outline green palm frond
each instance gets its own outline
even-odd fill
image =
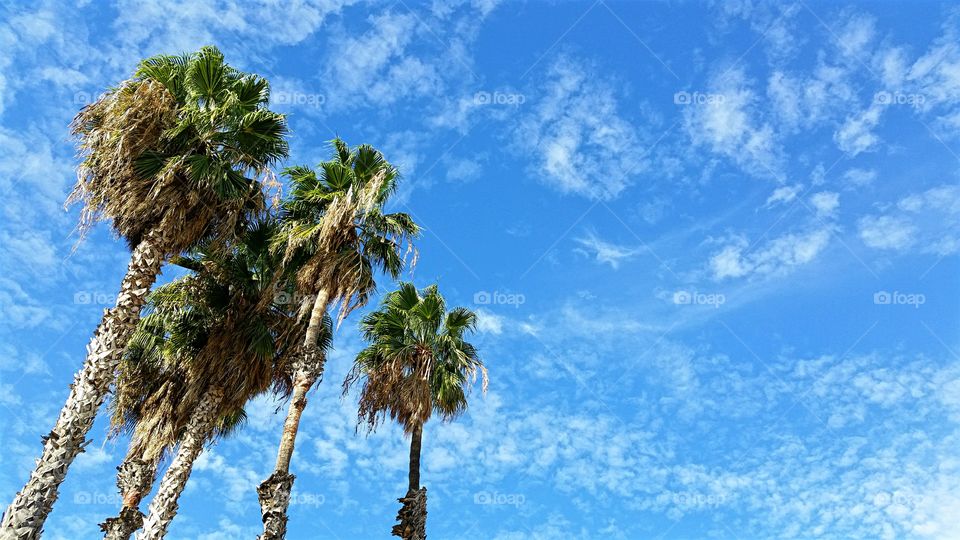
[[[412,243],[421,230],[408,214],[385,214],[382,209],[386,201],[384,186],[393,186],[398,176],[396,169],[373,146],[365,145],[352,149],[339,138],[331,142],[334,151],[331,159],[320,164],[316,170],[302,166],[290,167],[284,171],[293,186],[292,192],[281,204],[281,225],[274,242],[274,250],[284,252],[284,267],[296,269],[299,291],[306,297],[325,290],[334,305],[340,305],[339,321],[357,307],[365,304],[376,287],[376,273],[383,272],[393,278],[398,277],[408,262],[409,253],[414,253]]]
[[[486,390],[487,373],[474,346],[462,339],[463,335],[474,330],[477,316],[467,308],[459,307],[447,311],[445,301],[435,285],[419,290],[411,283],[406,283],[385,296],[379,309],[365,316],[360,324],[361,333],[369,345],[358,354],[343,386],[345,395],[353,385],[360,384],[359,420],[372,430],[387,416],[397,421],[408,431],[426,422],[433,412],[450,421],[467,409],[467,390],[479,375]]]
[[[125,352],[111,404],[114,432],[130,431],[146,455],[157,457],[177,443],[193,409],[204,394],[214,387],[224,389],[225,398],[219,409],[220,420],[214,436],[224,436],[237,429],[245,417],[243,406],[252,398],[271,389],[289,387],[289,358],[296,344],[302,343],[304,328],[296,317],[296,307],[277,300],[277,290],[292,290],[292,281],[283,272],[278,254],[271,250],[272,236],[279,228],[275,221],[266,219],[252,223],[239,240],[225,247],[215,242],[203,243],[180,261],[191,270],[190,274],[156,288],[149,296],[145,312]],[[332,324],[328,317],[319,339],[319,348],[325,352],[331,345]]]
[[[217,238],[225,241],[236,235],[245,222],[255,219],[266,206],[260,178],[270,174],[269,168],[288,155],[286,118],[268,109],[269,85],[265,79],[236,70],[225,63],[222,53],[214,47],[208,47],[184,56],[154,56],[141,62],[133,77],[79,112],[71,125],[83,156],[77,182],[67,202],[82,202],[80,228],[83,232],[97,220],[110,220],[115,231],[134,247],[149,230],[163,228],[171,245],[162,247],[173,254],[185,251],[204,239]]]

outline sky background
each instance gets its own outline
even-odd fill
[[[217,44],[231,64],[271,80],[273,108],[290,115],[292,164],[315,164],[329,156],[326,142],[335,136],[380,147],[405,177],[392,209],[410,212],[425,229],[412,279],[421,286],[437,282],[451,304],[472,307],[482,315],[476,342],[491,373],[488,393],[473,392],[469,413],[451,424],[432,422],[425,428],[422,479],[429,491],[429,535],[436,539],[703,538],[960,538],[960,63],[960,11],[945,3],[579,2],[238,2],[3,2],[0,13],[0,487],[3,507],[26,480],[104,308],[111,305],[129,255],[101,224],[75,250],[77,209],[62,209],[77,166],[67,124],[79,108],[130,74],[140,58]],[[362,312],[349,317],[337,335],[324,382],[310,395],[292,465],[296,477],[289,538],[387,538],[405,488],[408,445],[399,428],[387,424],[370,437],[355,433],[355,399],[340,397],[340,383],[361,343],[355,329]],[[263,397],[250,405],[247,427],[200,457],[168,537],[205,539],[252,538],[261,528],[255,487],[272,469],[286,405]],[[92,429],[93,444],[75,462],[46,528],[48,539],[98,538],[97,524],[118,510],[114,469],[126,453],[126,439],[107,440],[103,417]]]

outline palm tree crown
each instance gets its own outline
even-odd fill
[[[161,229],[168,233],[166,249],[173,253],[188,249],[203,236],[234,233],[239,219],[263,207],[260,181],[247,176],[267,174],[270,166],[288,155],[286,118],[267,109],[269,85],[265,79],[231,68],[216,47],[203,47],[199,52],[180,56],[156,56],[142,61],[133,78],[118,85],[79,113],[71,126],[85,158],[69,201],[82,201],[81,230],[100,219],[111,219],[114,230],[134,247],[150,230]]]
[[[475,329],[478,316],[467,308],[457,307],[448,312],[443,298],[435,285],[418,291],[412,283],[402,283],[400,288],[386,296],[380,309],[366,316],[361,323],[362,334],[370,344],[358,354],[353,368],[344,384],[345,390],[361,379],[359,417],[372,430],[387,414],[408,432],[424,424],[435,412],[444,420],[452,420],[467,409],[466,392],[468,385],[481,375],[485,391],[487,382],[486,370],[474,346],[465,340],[465,335]]]
[[[292,195],[282,203],[281,212],[282,229],[275,239],[275,245],[283,250],[285,261],[296,269],[300,291],[308,295],[326,289],[331,301],[342,301],[341,318],[358,306],[365,304],[375,287],[375,271],[381,271],[396,279],[404,267],[406,255],[412,251],[411,240],[419,234],[419,227],[407,213],[384,213],[384,207],[397,185],[399,173],[374,147],[365,144],[351,150],[343,140],[337,139],[331,142],[334,152],[333,159],[320,163],[318,171],[302,166],[288,168],[285,172],[292,184]]]

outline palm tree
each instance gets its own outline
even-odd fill
[[[122,506],[118,516],[106,519],[100,526],[107,540],[127,540],[142,525],[144,516],[139,509],[140,502],[151,490],[162,458],[174,450],[176,441],[183,438],[185,425],[189,418],[181,418],[171,405],[182,401],[186,388],[182,366],[167,360],[162,354],[163,347],[139,347],[129,346],[119,369],[116,395],[111,403],[114,435],[127,432],[133,435],[126,457],[118,468],[117,483],[122,500]],[[211,440],[218,440],[230,435],[242,425],[246,417],[245,412],[241,409],[218,419]],[[143,327],[137,331],[148,331]]]
[[[400,288],[386,296],[380,309],[366,316],[361,323],[362,336],[371,344],[358,354],[353,367],[344,383],[344,393],[361,379],[358,422],[365,422],[371,432],[388,415],[400,424],[411,437],[408,491],[400,501],[403,505],[398,515],[399,524],[393,527],[392,534],[405,539],[422,540],[426,538],[426,488],[420,486],[420,461],[423,427],[434,412],[447,422],[462,414],[467,408],[467,389],[480,374],[485,392],[487,384],[487,373],[474,346],[465,340],[465,335],[476,328],[477,315],[466,308],[460,307],[447,311],[445,302],[435,285],[418,291],[412,283],[401,283]]]
[[[332,142],[334,158],[320,164],[318,173],[307,167],[294,167],[285,171],[293,184],[291,196],[282,203],[281,230],[274,244],[284,252],[285,266],[296,271],[297,289],[302,298],[301,316],[310,315],[303,346],[292,368],[293,392],[280,443],[274,471],[258,488],[264,529],[261,540],[280,540],[286,535],[287,508],[294,478],[288,471],[308,390],[321,378],[326,356],[317,353],[316,336],[329,306],[340,303],[339,323],[352,309],[365,304],[375,287],[375,271],[385,272],[395,279],[403,269],[407,254],[413,249],[410,243],[420,229],[406,213],[383,213],[384,206],[396,188],[399,174],[374,147],[365,144],[353,149],[338,138]]]
[[[200,238],[229,236],[246,217],[263,207],[262,189],[256,177],[267,173],[271,165],[287,155],[285,118],[266,109],[270,89],[266,80],[228,67],[218,49],[207,47],[187,56],[158,56],[142,61],[133,77],[82,110],[71,124],[85,158],[79,169],[78,181],[69,200],[82,202],[81,232],[99,220],[110,220],[114,231],[125,239],[133,252],[114,307],[106,311],[88,347],[85,363],[76,376],[69,395],[51,432],[43,440],[43,451],[28,481],[6,510],[0,522],[0,535],[32,540],[39,536],[71,463],[84,448],[86,436],[105,397],[124,346],[135,329],[141,308],[164,260],[193,246]]]
[[[131,454],[154,470],[164,451],[178,447],[151,504],[140,538],[162,538],[177,509],[178,499],[204,444],[233,430],[244,417],[243,406],[251,399],[273,387],[289,393],[286,364],[292,351],[301,343],[304,330],[277,289],[282,282],[277,258],[269,248],[273,225],[262,221],[243,236],[242,240],[228,250],[202,248],[194,258],[180,257],[176,262],[196,272],[157,289],[151,296],[150,310],[131,341],[112,405],[115,425],[133,431]],[[134,486],[119,517],[104,523],[108,538],[126,538],[139,524],[138,495],[150,491],[143,474],[144,484]],[[323,326],[318,347],[329,347],[332,323],[328,318]]]

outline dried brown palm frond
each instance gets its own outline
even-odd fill
[[[114,231],[134,247],[150,230],[163,229],[168,246],[161,246],[172,255],[185,250],[204,237],[224,239],[234,235],[245,218],[265,211],[266,203],[261,181],[270,181],[269,164],[287,152],[282,136],[287,132],[283,118],[265,109],[266,93],[256,100],[239,100],[239,93],[250,91],[240,81],[256,82],[224,64],[220,52],[209,48],[187,58],[188,64],[218,64],[231,76],[223,78],[216,90],[229,97],[216,106],[202,104],[202,96],[177,61],[163,56],[142,62],[136,77],[120,84],[80,111],[71,124],[71,131],[78,139],[82,163],[78,170],[78,180],[66,203],[83,203],[79,226],[81,236],[97,220],[111,220]],[[245,177],[249,174],[262,177],[258,180]]]
[[[263,207],[255,192],[248,201],[229,200],[226,208],[214,208],[210,200],[203,200],[184,178],[185,159],[169,161],[156,176],[145,175],[138,169],[142,156],[162,151],[163,133],[176,125],[178,105],[164,86],[151,80],[125,82],[82,110],[72,122],[72,132],[80,138],[80,149],[85,158],[78,170],[78,179],[66,203],[82,202],[83,208],[78,228],[82,235],[96,221],[106,218],[110,219],[115,232],[126,239],[131,246],[136,245],[150,229],[159,227],[172,233],[169,238],[179,245],[170,246],[171,251],[180,251],[207,233],[207,225],[215,216],[228,217],[219,226],[224,230],[232,232],[243,206]]]
[[[373,279],[372,271],[359,255],[358,251],[360,239],[355,221],[376,208],[378,195],[382,190],[388,174],[382,170],[356,192],[351,186],[344,195],[336,197],[327,207],[318,225],[304,227],[302,231],[295,231],[286,247],[284,261],[288,263],[295,253],[306,245],[317,246],[313,255],[297,271],[297,283],[300,289],[315,294],[321,290],[326,290],[334,302],[341,302],[337,321],[338,325],[355,309],[364,303],[367,296],[363,291]],[[300,316],[305,317],[312,306],[304,302]]]
[[[386,416],[397,422],[409,433],[417,425],[421,425],[430,419],[432,408],[429,379],[411,373],[411,369],[399,360],[384,362],[373,369],[362,373],[363,379],[359,397],[358,418],[367,424],[368,431],[373,431]],[[355,371],[349,376],[345,386],[349,386],[361,376],[361,372]],[[425,365],[422,369],[428,369]]]
[[[255,224],[234,243],[226,247],[211,243],[199,246],[195,252],[175,259],[176,263],[194,272],[155,290],[150,298],[149,313],[142,321],[128,351],[128,361],[122,367],[115,398],[112,403],[115,424],[133,432],[135,443],[144,447],[143,453],[149,457],[157,456],[178,442],[191,416],[210,391],[215,390],[223,396],[216,408],[223,433],[248,400],[271,389],[288,393],[292,387],[289,366],[303,340],[305,325],[291,310],[295,305],[277,298],[277,287],[292,291],[292,285],[275,276],[281,272],[278,257],[269,247],[274,225],[269,219]],[[328,317],[318,350],[329,348],[331,330]]]
[[[153,187],[152,182],[142,182],[135,170],[135,163],[144,152],[159,151],[159,144],[162,134],[177,123],[177,106],[175,98],[158,82],[130,80],[104,94],[95,102],[83,108],[73,120],[70,131],[80,139],[80,152],[84,160],[78,170],[78,180],[67,200],[67,205],[77,201],[83,203],[78,229],[82,235],[97,221],[105,217],[114,218],[114,229],[118,234],[135,239],[144,237],[146,221],[132,218],[143,213]]]
[[[358,356],[343,385],[344,394],[360,382],[358,418],[371,432],[387,416],[401,424],[408,433],[421,426],[436,412],[445,420],[452,420],[466,409],[468,390],[479,376],[483,379],[483,390],[487,388],[487,373],[475,348],[464,340],[464,334],[475,327],[477,315],[465,308],[455,308],[447,312],[443,298],[434,286],[418,291],[411,283],[402,283],[401,288],[385,297],[381,308],[365,317],[361,324],[364,336],[370,343]]]

